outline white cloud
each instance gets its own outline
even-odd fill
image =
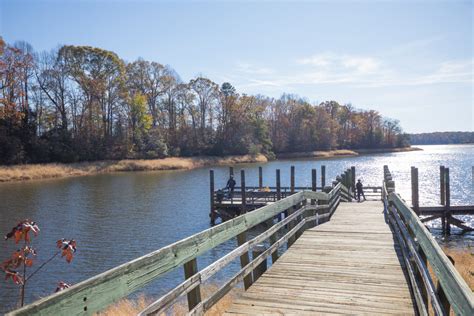
[[[340,55],[329,53],[324,53],[298,59],[296,62],[302,65],[309,65],[319,69],[322,69],[340,72],[345,71],[343,72],[353,71],[364,74],[367,73],[372,73],[378,70],[381,65],[381,61],[373,57],[366,56],[362,56]]]
[[[273,74],[274,70],[270,68],[263,67],[259,67],[250,63],[242,62],[238,62],[237,65],[236,70],[239,72],[247,74],[260,75],[266,75]]]

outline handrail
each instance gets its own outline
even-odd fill
[[[389,196],[389,200],[403,217],[406,224],[409,227],[431,266],[437,278],[440,282],[446,296],[455,313],[461,315],[473,315],[474,311],[474,295],[465,281],[459,274],[455,267],[444,253],[434,238],[411,208],[404,202],[398,194],[392,193]]]
[[[328,193],[301,191],[283,199],[215,226],[196,234],[114,268],[79,283],[63,291],[56,293],[13,311],[7,315],[55,314],[91,314],[98,311],[144,286],[169,271],[189,262],[205,252],[261,223],[262,223],[308,199],[315,199],[323,201],[330,201]]]
[[[450,305],[456,314],[463,315],[474,315],[474,295],[464,280],[459,274],[456,269],[414,211],[408,205],[395,191],[393,181],[388,167],[384,166],[384,180],[382,188],[382,196],[384,203],[384,210],[390,224],[399,242],[407,268],[418,310],[421,315],[426,315],[428,311],[428,295],[435,315],[449,315]],[[429,263],[440,284],[436,290],[427,267]]]

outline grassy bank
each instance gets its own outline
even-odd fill
[[[351,150],[345,149],[325,151],[302,152],[290,153],[281,153],[276,155],[278,159],[294,159],[305,158],[322,159],[344,157],[348,157],[362,155],[384,153],[396,152],[400,152],[417,151],[422,149],[415,147],[405,147],[401,148],[389,148],[367,149],[363,149]]]
[[[213,165],[223,165],[243,163],[261,162],[267,162],[267,158],[263,155],[246,155],[242,156],[210,157],[202,157],[180,158],[176,157],[170,158],[147,160],[131,160],[109,161],[87,162],[67,164],[51,163],[53,164],[38,164],[7,166],[0,166],[0,182],[34,180],[65,177],[90,175],[113,172],[136,171],[172,170],[181,169],[190,169]]]
[[[35,180],[66,177],[91,175],[114,172],[135,171],[174,170],[179,169],[183,169],[187,170],[206,166],[217,165],[228,165],[242,163],[263,163],[268,161],[264,155],[245,155],[243,156],[237,156],[215,157],[208,156],[184,158],[185,157],[175,157],[162,159],[105,161],[75,163],[69,164],[54,163],[46,164],[34,164],[7,166],[0,166],[0,182]],[[331,158],[356,156],[360,154],[366,154],[422,150],[415,147],[409,147],[405,148],[381,149],[367,149],[354,151],[345,149],[339,150],[306,152],[290,153],[277,154],[277,159],[297,159],[302,158],[325,159]]]

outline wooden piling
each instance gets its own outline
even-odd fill
[[[245,170],[241,170],[241,206],[241,214],[245,214],[246,212],[246,193],[245,174]]]
[[[412,199],[412,205],[415,212],[415,213],[419,215],[419,192],[418,173],[418,169],[414,167],[411,167],[411,179]]]
[[[449,168],[445,168],[445,219],[445,233],[446,235],[450,235],[451,214],[450,205],[450,181]]]
[[[290,191],[292,195],[295,191],[295,167],[293,166],[291,166],[290,171]]]
[[[259,278],[267,269],[267,260],[263,260],[253,271],[253,282],[256,282]],[[254,246],[252,250],[252,256],[253,260],[254,260],[266,250],[266,248],[264,244],[259,244],[255,246]]]
[[[259,189],[262,190],[263,188],[263,171],[261,165],[259,168]]]
[[[215,216],[216,218],[215,210],[214,191],[214,170],[210,170],[210,212],[209,217],[210,215],[210,221],[211,225],[215,225]]]
[[[229,177],[234,175],[234,168],[233,167],[229,167]]]
[[[200,287],[199,285],[193,289],[189,292],[187,293],[188,309],[190,311],[197,305],[201,302],[201,298]],[[184,264],[184,269],[185,279],[187,279],[191,277],[198,272],[197,262],[196,258],[195,258],[185,263]]]
[[[317,187],[317,173],[316,169],[312,169],[312,191],[316,191]],[[315,205],[315,201],[313,198],[311,201],[311,205]]]
[[[276,184],[277,196],[277,200],[280,200],[281,198],[281,192],[280,175],[280,169],[276,169]]]
[[[321,187],[324,188],[326,184],[326,167],[327,166],[323,165],[321,167]]]
[[[440,203],[441,205],[445,205],[445,166],[441,165],[440,168]]]
[[[355,166],[351,166],[351,176],[352,184],[351,182],[352,190],[355,194],[356,175],[356,173]]]

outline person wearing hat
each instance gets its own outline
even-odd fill
[[[358,179],[358,181],[356,185],[357,196],[358,202],[361,202],[360,197],[361,199],[361,194],[364,199],[364,201],[366,200],[363,190],[363,186],[360,179]]]

